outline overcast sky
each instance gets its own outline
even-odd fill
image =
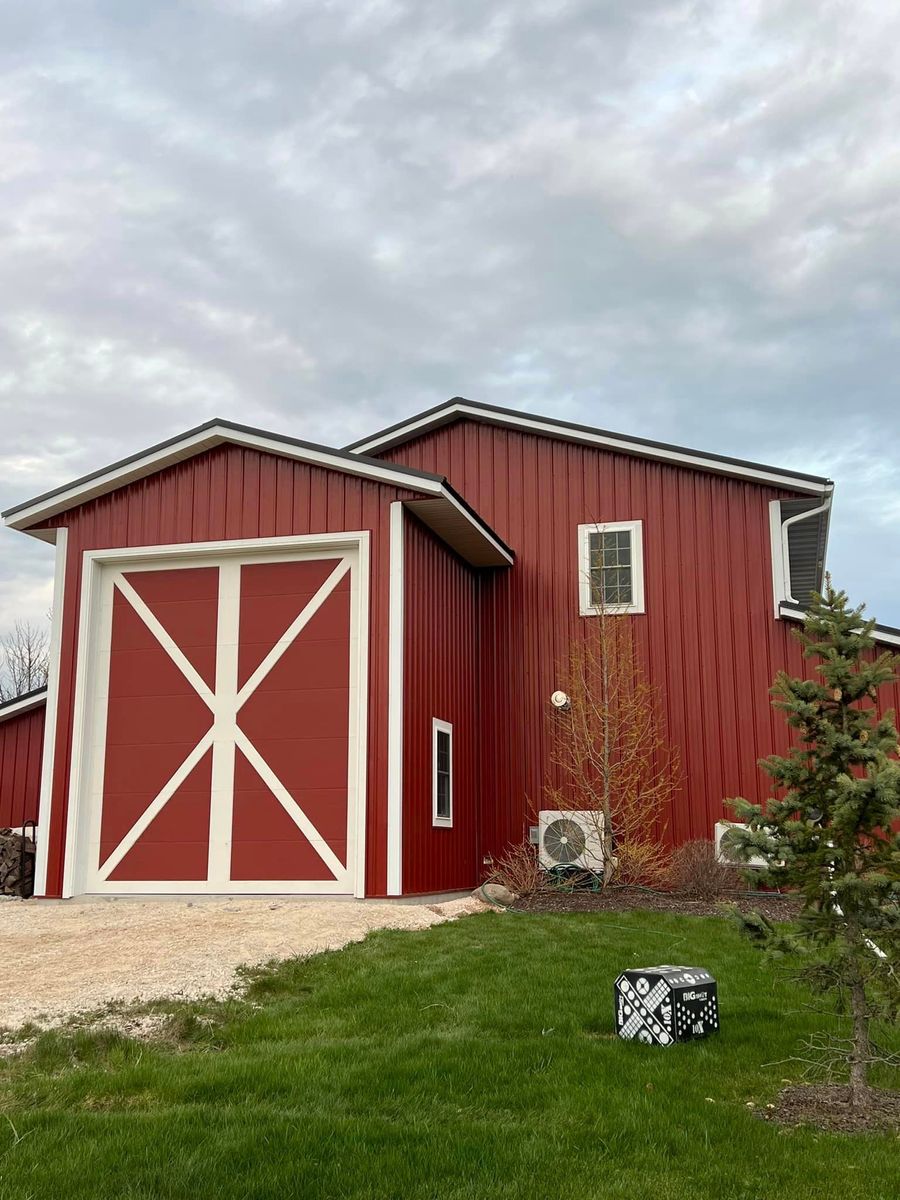
[[[881,621],[900,626],[900,404],[900,8],[884,0],[677,3],[655,0],[138,0],[35,0],[3,6],[0,23],[0,509],[217,415],[337,446],[455,394],[820,474],[837,480],[829,564],[837,579]],[[10,530],[0,530],[0,628],[49,606],[53,548]]]

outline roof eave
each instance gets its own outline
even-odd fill
[[[872,635],[877,644],[900,648],[900,628],[893,627],[876,623],[872,632]],[[779,605],[779,616],[784,619],[798,622],[802,622],[806,619],[807,611],[802,605],[781,601]]]

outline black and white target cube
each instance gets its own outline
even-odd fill
[[[716,980],[704,968],[670,965],[662,965],[625,971],[617,978],[614,986],[616,1031],[619,1037],[627,1040],[636,1039],[647,1044],[666,1045],[708,1036],[718,1031],[719,1023]]]

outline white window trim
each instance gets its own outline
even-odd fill
[[[453,725],[433,717],[432,724],[432,778],[433,826],[443,828],[451,828],[453,824],[454,799],[453,794]],[[441,731],[449,736],[449,789],[450,809],[449,816],[438,816],[438,758],[437,753],[438,735]]]
[[[589,616],[645,613],[642,520],[595,523],[578,525],[578,547],[580,616]],[[632,590],[633,599],[631,604],[602,607],[592,604],[589,553],[589,535],[595,533],[614,532],[627,531],[631,534]]]

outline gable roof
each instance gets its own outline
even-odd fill
[[[514,558],[511,550],[449,484],[445,477],[215,418],[192,429],[11,508],[1,514],[5,525],[47,540],[55,539],[55,530],[41,530],[39,526],[60,513],[223,444],[230,443],[425,494],[427,501],[408,501],[419,518],[473,566],[510,565]]]
[[[45,704],[47,697],[47,687],[44,686],[6,701],[0,701],[0,723],[10,718],[24,714]]]
[[[471,401],[463,397],[454,398],[351,444],[345,449],[360,455],[383,452],[428,432],[462,419],[535,433],[554,438],[604,448],[685,467],[777,486],[811,495],[823,495],[833,486],[827,478],[636,437],[631,437],[592,427]]]

